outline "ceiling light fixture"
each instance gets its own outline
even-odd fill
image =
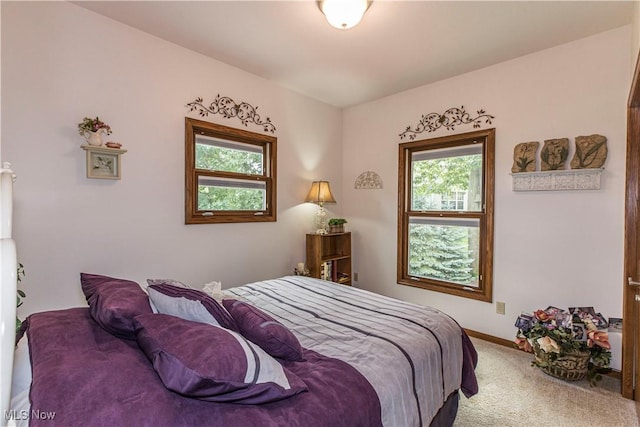
[[[373,0],[317,0],[317,4],[319,8],[325,16],[330,25],[339,29],[348,29],[357,25],[361,20],[364,14],[371,4]]]

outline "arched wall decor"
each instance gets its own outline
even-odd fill
[[[473,128],[480,128],[483,121],[487,124],[492,124],[492,121],[495,117],[486,113],[484,109],[477,110],[477,117],[472,118],[470,114],[465,109],[463,105],[460,108],[454,107],[447,109],[443,114],[435,113],[430,113],[422,116],[419,122],[413,129],[409,126],[399,135],[402,140],[407,137],[411,140],[415,139],[417,135],[423,132],[432,132],[442,127],[448,130],[454,130],[458,125],[473,123]]]
[[[199,97],[186,105],[192,111],[197,111],[200,116],[205,117],[210,114],[220,114],[227,118],[237,117],[241,121],[244,126],[248,126],[248,123],[253,123],[262,127],[265,132],[275,133],[276,127],[271,123],[271,119],[267,116],[263,122],[261,117],[257,112],[258,107],[255,107],[245,102],[236,103],[233,99],[218,94],[213,102],[207,106],[203,104],[203,98]]]
[[[356,189],[383,189],[383,182],[380,176],[376,172],[372,171],[365,171],[359,175],[356,179],[354,187]]]

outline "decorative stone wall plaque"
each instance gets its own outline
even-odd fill
[[[517,144],[514,149],[513,164],[511,172],[515,173],[524,172],[532,172],[537,170],[537,152],[540,145],[539,141],[533,141],[531,142],[525,142]]]
[[[372,171],[365,171],[358,176],[356,180],[354,185],[355,189],[383,189],[383,183],[381,177],[376,172]]]
[[[560,170],[537,172],[512,173],[512,187],[513,191],[547,191],[570,190],[596,190],[600,189],[601,174],[603,169],[597,169],[592,168],[588,169]]]
[[[608,154],[607,137],[597,134],[586,136],[576,136],[575,141],[576,151],[570,164],[572,169],[595,168],[602,168],[606,160]]]
[[[555,139],[545,140],[540,156],[541,158],[541,171],[554,170],[560,170],[565,169],[565,164],[568,158],[569,148],[569,138],[561,138]]]

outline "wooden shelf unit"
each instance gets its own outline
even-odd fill
[[[331,233],[322,235],[310,233],[306,235],[306,261],[311,277],[320,278],[351,286],[352,282],[351,239],[351,232],[346,232],[342,233]]]

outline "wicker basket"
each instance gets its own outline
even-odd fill
[[[550,354],[545,352],[535,342],[534,347],[534,352],[536,360],[535,364],[544,372],[549,375],[561,379],[571,381],[577,381],[582,379],[586,376],[590,359],[590,353],[585,351],[580,351],[576,350],[572,352],[559,356],[554,360],[551,359]]]

